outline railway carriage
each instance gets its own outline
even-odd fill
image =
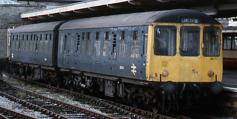
[[[11,61],[13,61],[25,64],[39,65],[53,67],[51,66],[56,66],[56,62],[52,60],[54,60],[56,55],[54,53],[58,51],[54,48],[55,41],[57,40],[57,31],[56,29],[60,22],[52,22],[48,23],[43,23],[30,25],[26,25],[18,27],[15,29],[11,30],[10,51],[10,57]]]
[[[237,62],[237,34],[236,27],[232,26],[227,26],[229,27],[225,27],[223,31],[223,63],[224,69],[229,69],[236,70],[237,68],[236,62]]]
[[[11,38],[7,37],[9,32],[8,31],[7,29],[1,29],[1,33],[0,44],[0,72],[2,72],[6,67],[6,65],[8,61],[8,55],[9,49],[6,47],[8,47],[8,43],[10,39]]]
[[[43,23],[35,24],[20,26],[15,29],[11,30],[10,41],[10,58],[9,56],[10,61],[19,64],[15,69],[15,73],[20,73],[21,75],[25,75],[28,73],[34,73],[34,77],[38,79],[40,78],[40,75],[38,75],[40,72],[39,66],[40,68],[55,69],[53,68],[57,66],[56,56],[57,58],[57,49],[55,45],[57,41],[58,35],[57,36],[58,32],[57,29],[62,22],[58,21],[58,22]]]
[[[202,13],[190,10],[179,9],[173,10],[138,13],[117,15],[89,18],[85,18],[63,22],[42,23],[18,27],[11,32],[11,60],[16,68],[13,70],[21,70],[19,75],[29,76],[31,77],[36,75],[48,82],[59,84],[59,82],[65,86],[79,90],[85,89],[111,97],[115,97],[120,98],[130,103],[143,104],[158,108],[162,110],[169,109],[167,106],[176,106],[181,97],[186,97],[181,95],[191,96],[199,92],[204,93],[208,92],[217,93],[221,91],[222,69],[222,45],[221,24],[212,18]],[[31,54],[26,54],[23,50],[15,51],[15,43],[19,47],[19,42],[26,42],[30,47],[24,47],[27,52],[31,52]],[[32,31],[38,37],[33,40],[22,40],[26,37],[21,34],[27,33]],[[49,48],[48,52],[36,56],[38,47],[41,42],[40,48],[46,50],[44,44]],[[49,31],[52,36],[51,41],[45,42],[46,38],[44,33]],[[34,64],[38,67],[31,68]],[[41,26],[47,26],[48,30]],[[33,44],[34,49],[30,49]],[[158,101],[160,104],[153,103]],[[14,37],[18,35],[18,39]],[[38,74],[35,70],[39,70]]]
[[[140,80],[146,80],[146,48],[148,28],[146,24],[146,20],[154,13],[145,13],[141,14],[135,14],[104,17],[82,19],[70,21],[62,25],[59,30],[59,42],[58,63],[58,67],[63,68],[71,69],[101,74],[110,75],[114,77],[119,77],[130,78]]]

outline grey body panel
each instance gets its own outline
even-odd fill
[[[5,38],[2,34],[1,37],[3,38],[0,38],[0,60],[7,60],[8,57],[7,54],[8,56],[7,52],[8,54],[7,48],[8,50],[7,46],[7,42],[8,42],[6,38],[6,36]],[[2,31],[3,33],[4,31],[4,35],[8,34],[7,33],[7,30],[0,30],[0,35]]]
[[[61,23],[63,23],[62,21],[58,21],[56,22],[52,22],[33,24],[21,26],[20,26],[10,31],[11,35],[10,42],[10,59],[13,61],[24,63],[33,64],[35,64],[47,66],[56,66],[55,60],[56,58],[54,51],[55,53],[55,44],[53,43],[57,42],[57,34],[58,28]]]
[[[10,59],[13,61],[24,63],[32,64],[36,64],[48,66],[53,66],[52,50],[53,46],[53,36],[54,32],[52,31],[46,31],[44,32],[28,32],[22,33],[24,32],[18,33],[11,33],[10,48]],[[24,40],[22,40],[23,34],[24,36]],[[16,39],[16,37],[17,36],[20,38]],[[28,35],[28,41],[26,38]],[[31,35],[33,36],[31,40]],[[41,36],[41,41],[40,39]],[[46,37],[47,35],[47,39]]]
[[[59,42],[58,63],[58,67],[63,68],[72,69],[82,71],[90,72],[107,75],[111,75],[119,77],[133,78],[136,79],[145,80],[146,48],[146,41],[147,35],[146,37],[148,26],[132,26],[130,27],[123,27],[88,29],[61,30],[60,29],[59,36]],[[81,36],[79,49],[77,51],[77,47],[78,33]],[[133,32],[138,31],[137,40],[133,40]],[[109,34],[109,39],[105,41],[105,35],[107,31]],[[125,31],[124,40],[121,40],[121,33]],[[86,39],[86,35],[88,31],[90,34],[90,40]],[[66,34],[69,36],[67,40],[64,40]],[[83,32],[85,34],[84,41],[82,37]],[[99,33],[99,37],[95,35]],[[113,47],[113,43],[117,44]],[[133,72],[133,67],[135,72]]]

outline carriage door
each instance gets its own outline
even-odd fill
[[[177,62],[178,58],[176,50],[178,48],[176,47],[177,41],[177,25],[173,24],[165,24],[159,23],[154,29],[154,43],[148,41],[148,48],[151,49],[150,62],[148,65],[150,69],[149,70],[150,75],[149,73],[150,80],[153,80],[163,82],[172,81],[176,80],[178,75],[177,71],[179,63]]]
[[[71,45],[70,40],[70,34],[69,33],[65,33],[63,37],[63,45],[62,43],[63,47],[63,57],[62,61],[63,59],[63,63],[65,66],[69,66],[70,58],[70,43]]]
[[[145,60],[143,59],[144,53],[144,48],[146,38],[145,33],[145,28],[141,26],[137,27],[132,27],[130,30],[130,37],[129,41],[130,47],[130,54],[129,58],[130,62],[129,67],[130,77],[132,77],[138,79],[144,79],[145,77],[145,69],[143,63],[144,65]]]
[[[101,62],[102,60],[100,56],[101,56],[101,43],[102,37],[101,32],[96,31],[95,33],[94,31],[94,36],[95,40],[93,42],[94,47],[93,48],[93,52],[95,57],[95,61],[93,62],[95,62],[95,66],[99,68],[98,69],[96,68],[91,69],[94,70],[98,71],[101,66],[102,63]]]

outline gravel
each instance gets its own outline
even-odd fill
[[[7,98],[3,97],[0,96],[0,107],[6,108],[12,110],[13,110],[17,112],[22,113],[29,116],[39,119],[52,119],[52,118],[48,116],[43,114],[40,112],[29,109],[26,107],[25,107],[18,103],[12,101]]]
[[[47,97],[49,98],[56,99],[56,100],[64,102],[68,104],[74,105],[76,106],[85,108],[95,112],[100,113],[106,115],[110,115],[105,113],[104,113],[94,107],[90,105],[81,103],[80,101],[75,101],[78,99],[76,99],[72,96],[69,95],[65,93],[53,91],[46,88],[41,87],[34,85],[34,86],[27,84],[25,84],[21,81],[17,80],[13,78],[9,78],[8,76],[3,74],[3,80],[13,86],[34,92]]]

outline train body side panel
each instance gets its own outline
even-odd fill
[[[48,31],[46,32],[37,32],[29,33],[31,32],[19,33],[14,33],[11,35],[10,46],[10,58],[12,61],[30,64],[36,64],[40,65],[51,66],[53,65],[52,61],[52,57],[53,37],[53,31]]]
[[[106,75],[111,75],[119,77],[130,78],[142,80],[145,80],[145,67],[146,69],[145,58],[146,53],[147,27],[145,26],[139,26],[135,27],[123,27],[105,28],[87,29],[83,29],[63,30],[59,31],[59,39],[58,66],[61,68],[76,70],[94,73]]]

